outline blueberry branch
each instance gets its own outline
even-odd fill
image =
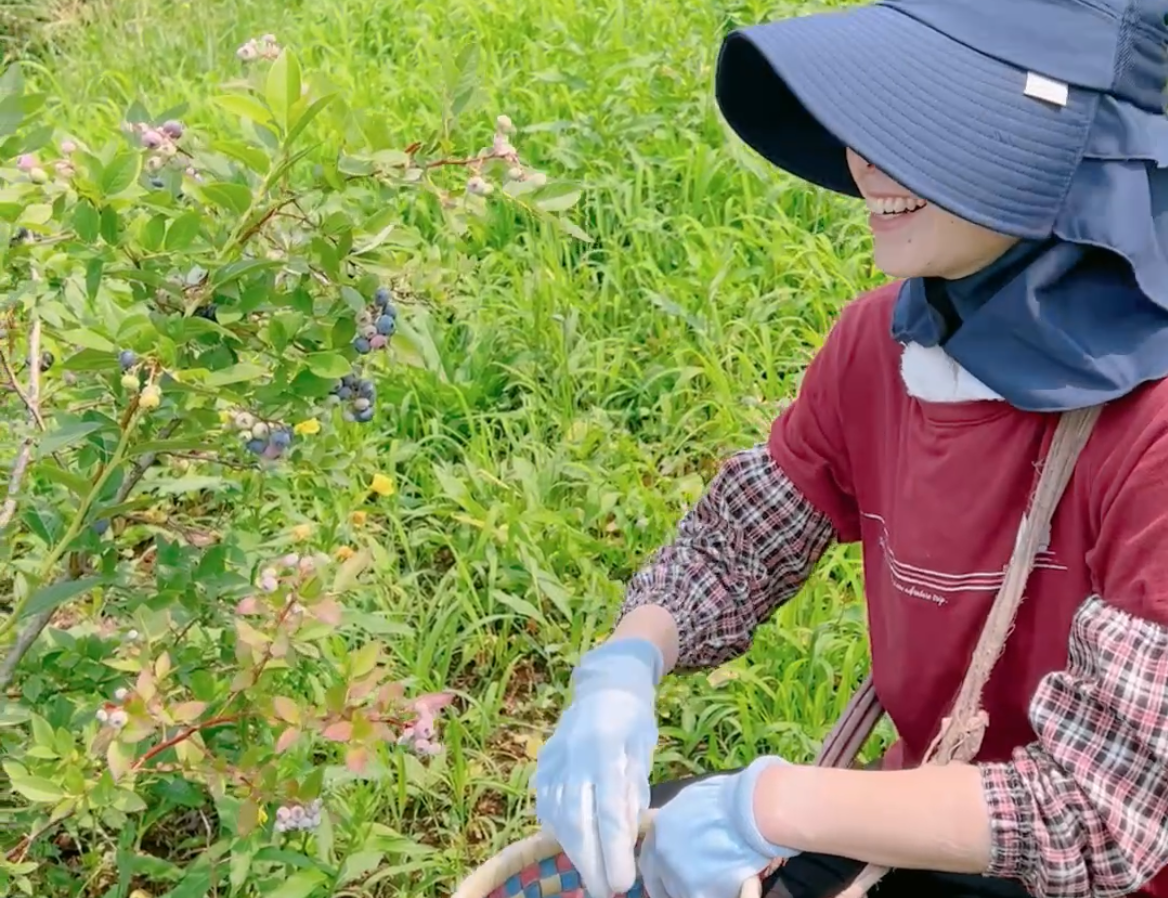
[[[66,552],[68,547],[80,532],[90,509],[112,474],[124,461],[133,431],[133,425],[138,406],[138,398],[134,397],[121,420],[121,435],[113,454],[82,500],[67,530],[49,552],[39,567],[35,581],[39,584],[44,583]],[[33,591],[29,590],[14,606],[10,614],[0,625],[0,643],[6,642],[9,634],[21,617]]]
[[[10,650],[0,663],[0,694],[4,691],[12,681],[17,667],[41,633],[50,622],[55,612],[56,608],[49,608],[32,615],[24,628],[18,636]],[[120,504],[125,501],[157,457],[157,453],[151,452],[140,456],[119,488],[114,500],[114,504]],[[178,418],[167,423],[159,432],[158,439],[163,440],[168,439],[178,428],[181,422]]]

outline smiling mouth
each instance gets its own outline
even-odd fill
[[[915,197],[875,197],[871,198],[865,198],[866,206],[872,214],[885,218],[891,218],[908,215],[928,205],[925,200]]]

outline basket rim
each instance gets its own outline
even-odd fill
[[[563,853],[563,849],[548,831],[541,830],[505,847],[501,851],[489,858],[465,877],[451,898],[488,898],[493,891],[528,867]],[[738,898],[762,898],[762,884],[759,876],[751,876],[743,884]],[[656,811],[648,810],[639,820],[638,837],[646,835],[651,827]]]

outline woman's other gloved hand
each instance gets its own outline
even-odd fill
[[[586,653],[572,675],[573,695],[554,732],[539,753],[533,781],[538,822],[552,834],[581,875],[583,885],[594,898],[605,898],[629,890],[637,876],[634,853],[640,815],[649,808],[649,773],[658,735],[655,712],[656,690],[663,673],[664,662],[660,650],[646,639],[615,638]]]

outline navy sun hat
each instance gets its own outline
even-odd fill
[[[1109,97],[1162,118],[1168,3],[1142,0],[882,0],[872,5],[790,18],[737,30],[725,39],[717,64],[716,98],[728,123],[743,140],[772,163],[808,181],[845,194],[859,196],[843,155],[846,145],[906,187],[963,219],[1018,238],[1041,239],[1051,234],[1074,173],[1087,150],[1088,141]]]
[[[769,162],[815,185],[859,198],[845,159],[847,146],[920,197],[967,221],[1024,241],[992,270],[968,281],[939,286],[967,319],[952,337],[927,299],[939,279],[917,278],[904,282],[895,315],[894,337],[943,346],[970,372],[1019,408],[1053,412],[1119,397],[1143,382],[1168,376],[1168,125],[1163,98],[1168,72],[1168,0],[880,0],[870,5],[793,17],[733,31],[723,42],[716,67],[715,97],[730,128]]]

